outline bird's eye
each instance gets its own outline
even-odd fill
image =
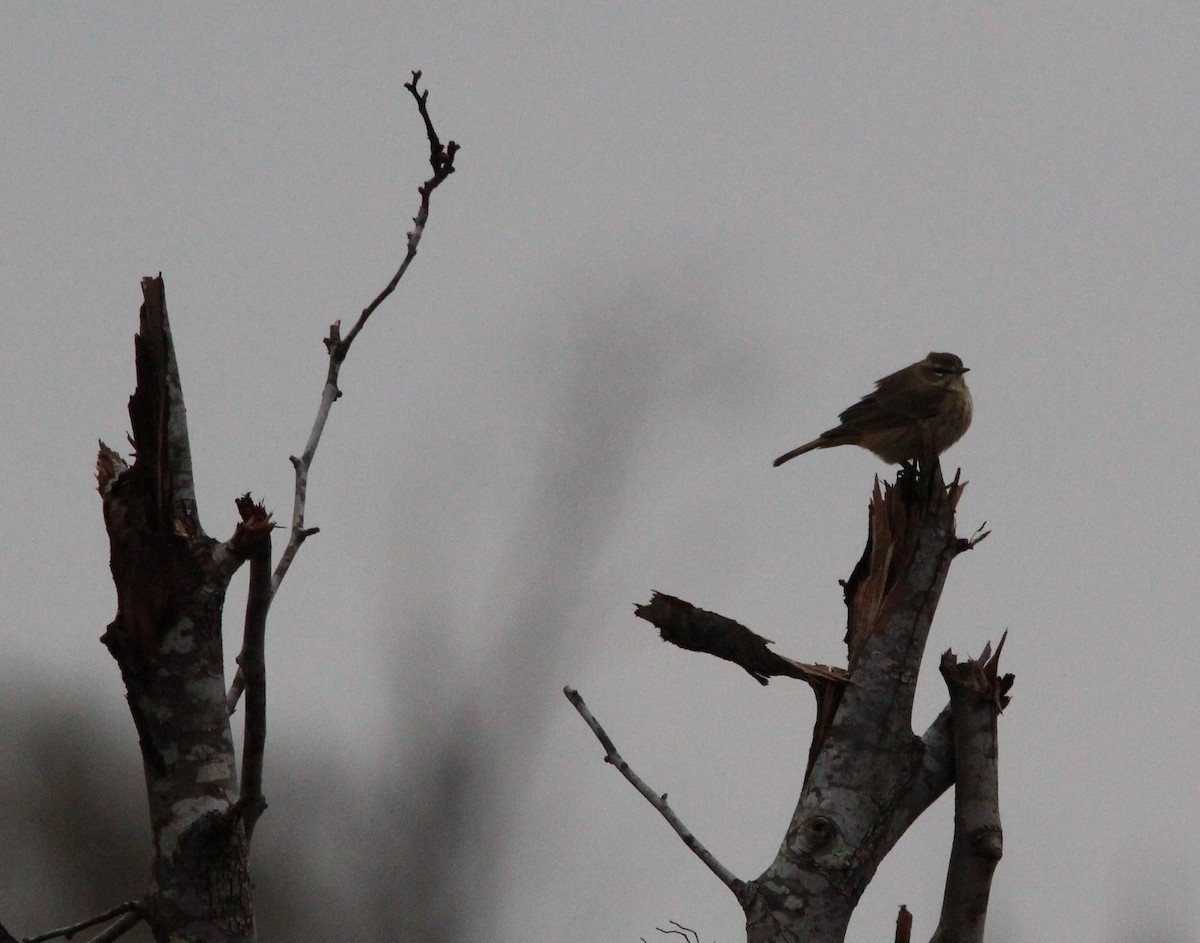
[[[944,376],[948,373],[946,368],[938,366],[934,366],[933,370],[939,377]]]

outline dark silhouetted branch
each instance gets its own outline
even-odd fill
[[[81,931],[114,918],[123,916],[125,920],[131,921],[127,926],[132,927],[142,919],[142,901],[127,901],[105,912],[70,925],[51,930],[25,939],[24,943],[39,943],[60,937],[69,939]],[[3,937],[0,937],[0,943],[3,943]]]
[[[295,469],[296,484],[292,526],[289,539],[275,572],[272,583],[272,596],[276,593],[302,542],[318,530],[304,527],[307,480],[308,473],[332,405],[341,395],[338,385],[340,368],[353,342],[376,309],[393,293],[415,256],[428,219],[430,199],[433,192],[455,169],[454,159],[460,145],[451,140],[443,149],[427,110],[428,91],[421,92],[416,88],[422,72],[414,70],[412,82],[404,84],[416,101],[429,138],[432,175],[419,189],[420,205],[407,238],[407,252],[398,269],[390,281],[361,313],[352,328],[343,339],[339,320],[333,323],[325,343],[329,358],[329,366],[316,417],[304,450],[299,457],[290,458]]]
[[[353,342],[377,308],[392,294],[415,257],[429,217],[430,199],[434,190],[456,169],[454,161],[460,146],[452,140],[443,146],[428,111],[428,92],[417,89],[422,72],[414,70],[411,82],[404,84],[416,102],[429,141],[432,174],[418,189],[420,201],[413,227],[407,234],[406,253],[393,277],[360,314],[350,331],[342,337],[340,320],[333,323],[324,342],[329,359],[326,376],[314,421],[304,448],[299,456],[290,456],[295,478],[292,520],[288,539],[271,579],[269,599],[273,599],[302,545],[309,537],[319,533],[319,528],[306,526],[305,519],[308,478],[332,405],[342,395],[338,384],[341,367]],[[246,683],[240,666],[227,694],[227,710],[233,714]]]
[[[265,630],[271,599],[271,532],[275,525],[262,503],[254,503],[248,493],[236,501],[242,520],[239,530],[244,529],[257,535],[252,550],[242,649],[238,657],[239,675],[245,680],[246,712],[240,792],[240,800],[248,806],[244,817],[247,842],[252,836],[255,824],[266,806],[262,791],[262,775],[266,736],[266,697]]]
[[[687,943],[700,943],[699,937],[698,933],[690,928],[684,926],[676,921],[671,920],[672,928],[655,927],[658,932],[665,935],[675,935],[680,936]]]
[[[747,885],[735,876],[708,851],[682,822],[667,803],[667,795],[655,793],[621,756],[612,740],[588,708],[580,694],[569,686],[564,688],[564,694],[576,709],[605,749],[605,761],[613,765],[664,818],[691,851],[741,900],[747,891]]]
[[[809,766],[824,740],[840,699],[843,687],[849,680],[849,674],[843,669],[817,664],[805,664],[780,655],[769,648],[772,643],[734,620],[714,612],[701,609],[679,598],[655,591],[649,604],[635,606],[635,615],[658,627],[663,640],[686,650],[706,653],[738,665],[761,684],[766,685],[773,676],[791,677],[808,682],[818,702],[813,739],[810,749]]]
[[[100,933],[89,939],[86,943],[112,943],[137,925],[143,919],[142,915],[135,913],[128,913],[121,917]]]
[[[777,654],[768,647],[773,642],[758,635],[739,623],[717,613],[701,609],[677,597],[655,591],[648,604],[635,605],[635,615],[657,627],[663,640],[686,650],[706,653],[738,665],[761,684],[766,685],[772,676],[784,676],[804,680],[816,687],[829,682],[842,683],[848,679],[844,670],[821,665],[800,663]]]

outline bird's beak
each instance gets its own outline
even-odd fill
[[[962,367],[960,371],[960,375],[970,371],[970,368],[968,368],[964,366],[965,367]]]

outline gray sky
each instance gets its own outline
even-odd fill
[[[301,751],[312,738],[363,784],[377,778],[380,745],[401,741],[452,690],[515,743],[514,842],[492,875],[504,900],[492,940],[633,940],[677,919],[714,941],[742,935],[738,906],[613,770],[559,691],[577,685],[630,760],[728,867],[750,879],[772,860],[797,795],[814,710],[806,687],[778,681],[763,691],[738,669],[664,646],[631,609],[657,588],[740,620],[800,660],[842,662],[840,589],[862,547],[871,476],[890,471],[860,450],[825,451],[773,470],[770,459],[824,429],[877,378],[935,349],[958,352],[972,369],[976,424],[945,461],[972,482],[959,508],[963,533],[987,520],[994,536],[953,566],[928,651],[976,652],[1009,629],[1004,669],[1017,673],[1014,703],[1001,721],[1005,854],[993,888],[992,924],[1004,940],[1197,938],[1197,812],[1195,502],[1200,162],[1200,9],[1184,4],[831,5],[510,5],[449,2],[382,6],[28,5],[6,9],[1,69],[4,322],[0,377],[8,418],[2,475],[5,685],[56,689],[119,717],[125,708],[117,668],[96,640],[115,609],[92,466],[97,438],[123,446],[141,276],[164,272],[188,407],[203,522],[218,537],[232,531],[235,495],[250,489],[286,520],[292,499],[289,454],[303,447],[324,373],[322,338],[332,318],[352,319],[395,270],[426,166],[423,130],[401,83],[420,67],[440,133],[463,143],[458,172],[439,192],[417,263],[354,349],[311,483],[310,522],[320,525],[277,599],[269,642],[272,749]],[[899,844],[858,908],[850,940],[884,939],[904,901],[927,937],[936,919],[953,809],[944,800]],[[539,664],[517,707],[497,707],[483,683],[526,657]],[[920,728],[945,701],[936,671],[927,671],[918,705]]]

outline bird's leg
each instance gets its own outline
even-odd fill
[[[938,466],[938,454],[933,441],[933,431],[927,423],[921,423],[919,427],[919,440],[917,454],[912,462],[913,481],[930,484],[934,477],[933,470]]]

